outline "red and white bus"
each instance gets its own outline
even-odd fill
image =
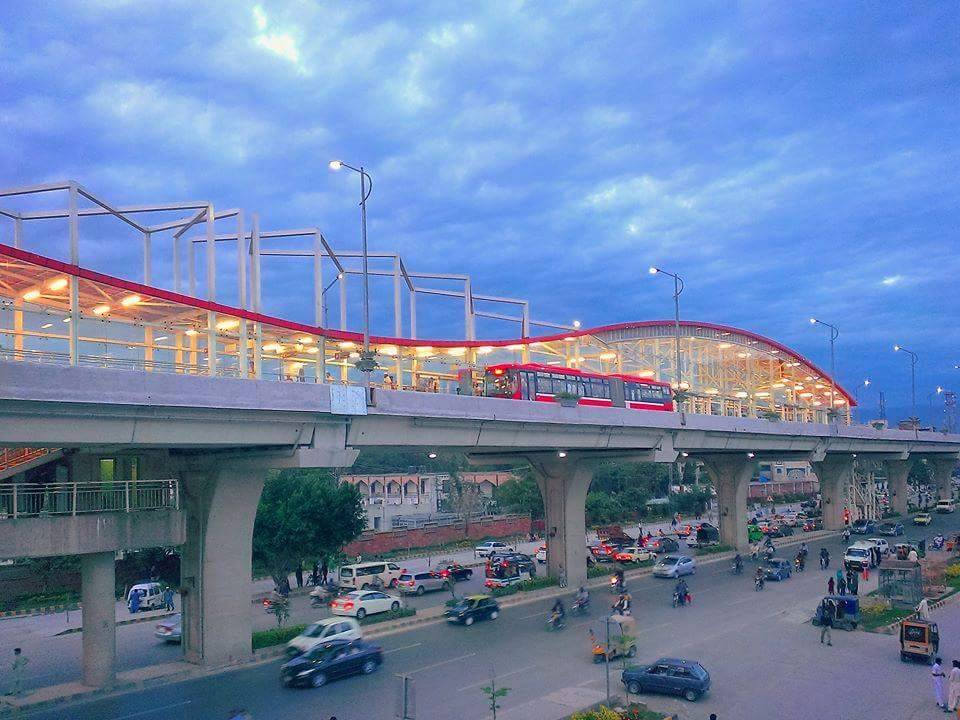
[[[669,383],[629,375],[592,373],[573,369],[531,363],[527,364],[504,364],[488,366],[485,371],[484,384],[484,396],[493,397],[554,402],[556,394],[563,392],[573,394],[579,397],[578,405],[624,407],[636,409],[670,411],[674,410],[671,388]]]

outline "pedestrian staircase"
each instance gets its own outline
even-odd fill
[[[42,448],[0,448],[0,480],[6,479],[25,471],[57,459],[62,456],[62,451],[58,449]]]

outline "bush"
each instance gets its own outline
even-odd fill
[[[721,553],[731,551],[732,549],[729,545],[719,544],[695,549],[695,555],[708,555]]]
[[[515,594],[519,592],[528,592],[558,585],[556,578],[548,576],[542,576],[522,581],[506,587],[493,589],[490,594],[494,597],[501,597]]]
[[[416,609],[409,607],[402,607],[398,610],[367,616],[358,622],[363,626],[394,620],[409,617],[416,615]]]
[[[946,568],[944,572],[944,576],[949,579],[953,579],[960,578],[960,564],[951,564]]]
[[[253,650],[287,643],[302,632],[306,627],[306,625],[296,625],[288,627],[274,628],[269,630],[252,632],[252,648]]]
[[[583,711],[576,713],[571,716],[570,720],[621,720],[620,714],[611,709],[601,705],[598,709]]]

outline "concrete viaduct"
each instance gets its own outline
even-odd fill
[[[82,556],[84,683],[95,686],[111,686],[115,668],[114,553],[118,549],[181,544],[185,659],[208,667],[227,664],[250,656],[250,612],[251,540],[257,506],[267,471],[277,467],[349,467],[362,447],[411,447],[460,450],[477,463],[526,460],[532,467],[545,500],[549,572],[566,576],[572,587],[585,579],[585,500],[595,464],[607,458],[670,463],[682,455],[702,461],[717,487],[722,541],[746,549],[747,489],[757,459],[811,461],[821,483],[826,529],[842,527],[842,492],[858,454],[886,461],[894,511],[907,512],[907,476],[913,463],[922,459],[932,466],[941,497],[950,496],[950,474],[960,453],[960,436],[936,433],[608,408],[564,407],[553,404],[427,393],[375,391],[368,407],[362,388],[319,384],[284,383],[0,361],[0,446],[70,449],[68,472],[73,482],[91,479],[97,454],[135,453],[146,459],[141,477],[179,479],[178,506],[156,513],[150,520],[97,516],[53,516],[0,520],[0,557],[77,554]]]

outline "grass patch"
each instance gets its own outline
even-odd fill
[[[725,544],[721,544],[717,545],[713,545],[701,548],[694,548],[694,555],[699,556],[717,554],[732,551],[732,547]]]
[[[861,615],[860,626],[866,630],[873,630],[899,621],[912,614],[914,609],[910,608],[887,607],[879,606],[874,606],[862,609]]]
[[[557,579],[549,576],[543,576],[525,580],[503,588],[494,588],[490,594],[494,597],[501,597],[515,594],[521,592],[527,592],[557,586]]]
[[[361,626],[365,626],[393,620],[415,616],[417,609],[408,607],[406,608],[403,607],[396,611],[390,611],[373,615],[368,615],[359,621]]]
[[[22,596],[13,600],[7,600],[0,602],[0,611],[32,610],[38,608],[57,605],[77,604],[80,596],[76,592],[66,591],[62,592],[39,593],[31,595]]]
[[[252,648],[253,650],[287,643],[302,632],[307,626],[303,624],[277,628],[261,631],[256,631],[252,633]]]

